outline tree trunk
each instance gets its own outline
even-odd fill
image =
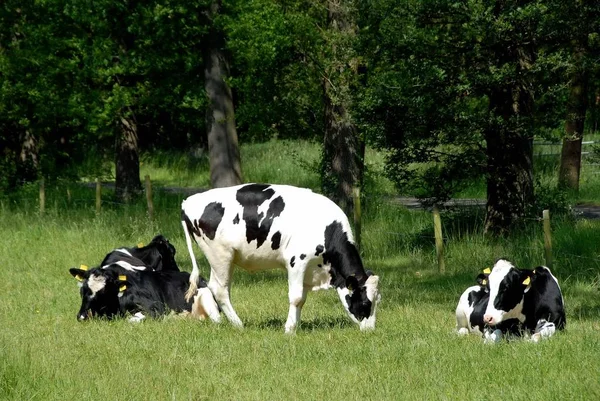
[[[116,166],[115,193],[118,200],[125,202],[129,202],[141,193],[141,187],[139,163],[137,126],[135,120],[130,117],[125,117],[121,116],[119,120],[119,125],[120,131],[117,135],[116,146],[116,158],[115,162]]]
[[[353,45],[356,35],[356,29],[351,13],[350,1],[328,1],[328,25],[329,29],[331,58],[328,62],[327,75],[323,80],[325,127],[322,168],[322,183],[324,193],[337,203],[349,217],[354,215],[353,188],[361,186],[363,177],[365,144],[358,132],[350,113],[352,105],[351,90],[357,79],[357,70],[351,66],[357,67],[357,58],[354,52]]]
[[[534,55],[532,50],[520,46],[514,50],[504,49],[497,51],[500,62],[517,62],[517,78],[509,85],[494,88],[490,94],[490,111],[494,122],[486,129],[485,136],[487,148],[487,212],[485,226],[485,234],[500,235],[508,233],[513,224],[525,216],[528,208],[534,202],[533,179],[533,139],[528,130],[528,121],[533,109],[533,92],[526,78],[526,71],[530,68]]]
[[[25,129],[20,136],[20,140],[21,148],[19,154],[17,169],[17,176],[19,180],[26,181],[35,180],[38,176],[40,167],[39,160],[39,149],[37,140],[30,129]]]
[[[567,104],[567,114],[565,124],[565,135],[563,139],[559,172],[559,188],[563,188],[578,191],[581,166],[581,155],[583,135],[587,106],[587,82],[586,73],[582,66],[582,60],[585,54],[585,50],[580,46],[575,46],[574,57],[576,65],[574,74],[571,78],[569,98]]]
[[[206,120],[209,155],[211,184],[213,188],[237,185],[242,183],[242,177],[238,139],[236,130],[232,91],[226,81],[229,73],[229,66],[225,55],[223,51],[224,45],[223,33],[217,31],[213,24],[209,35],[208,48],[205,54],[205,88],[209,101]],[[220,2],[213,2],[210,14],[215,17],[220,7]]]

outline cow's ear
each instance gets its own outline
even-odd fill
[[[522,284],[527,287],[531,285],[531,282],[535,276],[535,275],[534,271],[530,270],[522,270],[521,273]]]
[[[346,278],[346,286],[349,290],[353,291],[358,288],[358,281],[354,275],[353,275]]]
[[[88,274],[87,271],[80,268],[70,268],[69,271],[72,276],[76,279],[81,282],[85,280],[86,279]]]
[[[482,273],[481,273],[477,276],[476,280],[478,284],[482,286],[486,286],[488,284],[487,275]]]

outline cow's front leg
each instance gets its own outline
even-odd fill
[[[503,336],[502,332],[500,329],[496,329],[486,328],[483,335],[484,339],[484,343],[490,344],[493,343],[497,343],[501,341]]]
[[[554,323],[546,321],[545,319],[540,319],[537,324],[534,333],[531,338],[531,341],[538,342],[543,339],[548,338],[554,334],[556,330],[556,327]]]
[[[300,266],[296,265],[296,271],[293,266],[288,266],[288,282],[289,288],[288,292],[289,298],[289,311],[287,320],[285,326],[285,334],[294,334],[301,317],[301,310],[305,302],[308,290],[304,285],[304,269]]]

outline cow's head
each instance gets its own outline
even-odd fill
[[[490,296],[484,317],[485,323],[489,325],[494,326],[505,320],[516,318],[522,321],[523,317],[522,313],[523,305],[524,293],[528,290],[533,272],[516,268],[512,263],[504,259],[499,259],[495,264],[491,272],[487,278],[489,286]]]
[[[349,292],[345,297],[345,306],[351,319],[359,324],[361,330],[375,329],[376,313],[376,308],[381,299],[378,289],[379,276],[374,275],[371,271],[367,271],[367,278],[362,286],[355,276],[349,276],[346,280],[346,285]]]
[[[119,293],[124,285],[123,281],[124,277],[119,275],[116,271],[110,269],[94,268],[90,270],[83,268],[72,268],[68,271],[79,281],[80,291],[82,303],[76,318],[80,321],[86,320],[90,317],[105,317],[109,319],[120,313],[119,302]]]
[[[160,264],[157,265],[157,270],[179,270],[175,261],[175,257],[176,251],[175,247],[169,242],[167,238],[159,234],[153,238],[148,246],[154,246],[157,250],[161,258]]]

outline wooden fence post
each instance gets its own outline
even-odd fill
[[[148,208],[148,212],[150,219],[153,219],[154,211],[151,180],[149,175],[145,175],[145,188],[147,203]]]
[[[40,179],[39,192],[39,210],[41,216],[45,213],[45,203],[46,199],[45,192],[45,180],[43,177]]]
[[[361,238],[361,218],[362,212],[361,210],[360,187],[354,187],[353,190],[354,219],[355,237],[355,242],[358,250],[360,250]]]
[[[444,274],[445,270],[444,250],[442,230],[440,214],[437,206],[433,207],[434,230],[436,250],[439,272]]]
[[[102,190],[101,183],[99,178],[97,178],[96,181],[96,214],[99,214],[101,209],[101,196]]]
[[[544,241],[545,255],[546,265],[548,268],[552,268],[553,260],[552,249],[551,230],[550,217],[550,213],[548,209],[543,210],[543,219]]]

